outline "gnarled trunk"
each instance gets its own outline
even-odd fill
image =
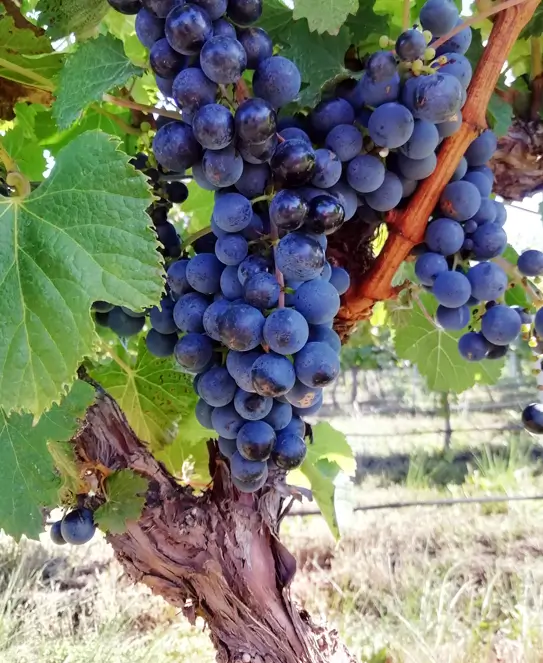
[[[227,465],[216,455],[214,444],[209,444],[214,486],[200,496],[179,486],[136,437],[117,405],[109,396],[103,395],[89,411],[84,426],[74,441],[78,455],[87,462],[113,470],[129,468],[150,480],[143,513],[137,522],[130,522],[124,535],[108,535],[108,540],[125,569],[134,580],[143,582],[173,605],[180,607],[192,622],[198,615],[206,620],[220,663],[248,663],[253,660],[262,663],[349,663],[354,660],[340,642],[337,633],[315,625],[306,612],[295,607],[288,587],[295,571],[295,560],[278,539],[278,527],[284,499],[280,492],[271,487],[258,496],[240,494],[231,484]]]

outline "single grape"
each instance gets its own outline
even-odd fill
[[[241,456],[247,460],[254,461],[264,461],[268,459],[276,441],[275,431],[270,425],[263,421],[249,421],[239,430],[236,441],[238,451]],[[255,394],[249,394],[253,399],[260,397]],[[271,405],[272,399],[266,399]]]
[[[265,272],[256,274],[247,280],[243,288],[243,297],[247,303],[259,309],[269,309],[277,306],[281,289],[274,275]]]
[[[345,99],[339,98],[333,98],[319,102],[315,108],[309,113],[309,120],[311,127],[315,133],[324,136],[328,134],[334,127],[343,124],[353,124],[355,117],[355,112],[353,108]]]
[[[485,164],[485,165],[473,167],[469,169],[473,172],[476,172],[484,174],[489,180],[493,185],[494,181],[494,174],[492,170],[489,166]]]
[[[328,344],[320,342],[311,342],[306,344],[304,348],[294,356],[294,368],[298,379],[307,386],[312,387],[324,387],[334,382],[338,375],[340,370],[339,358],[337,354]]]
[[[381,82],[389,80],[393,77],[397,70],[397,62],[392,52],[388,51],[377,51],[368,58],[365,69],[368,76],[374,82]]]
[[[244,163],[242,175],[235,184],[236,189],[244,196],[250,199],[264,194],[271,181],[271,171],[268,164],[254,164]],[[256,239],[258,235],[247,238],[250,239]],[[253,220],[260,217],[253,215]]]
[[[189,261],[186,270],[186,276],[187,280],[193,289],[203,294],[214,294],[220,292],[220,277],[224,266],[215,255],[203,253],[195,256]]]
[[[62,545],[66,544],[66,541],[62,535],[61,529],[61,525],[62,521],[57,521],[52,524],[49,534],[50,534],[51,541],[57,545]]]
[[[266,320],[264,325],[263,332],[264,343],[273,351],[281,355],[290,355],[295,353],[302,349],[307,342],[309,331],[307,322],[303,315],[298,311],[286,308],[279,308],[270,314]]]
[[[458,345],[458,349],[461,356],[468,361],[480,361],[486,358],[489,348],[488,342],[483,335],[477,332],[468,332],[459,339]]]
[[[184,368],[193,372],[200,372],[208,365],[212,358],[213,352],[212,342],[206,335],[197,333],[188,333],[179,340],[174,349],[174,354],[177,362]]]
[[[401,153],[397,155],[397,161],[400,172],[403,176],[418,181],[425,179],[433,173],[437,165],[437,159],[436,154],[433,152],[426,157],[419,159],[412,159]]]
[[[221,292],[227,300],[234,300],[243,297],[243,287],[240,282],[238,276],[238,269],[234,266],[227,266],[222,272],[220,280]]]
[[[280,135],[285,140],[297,139],[302,140],[311,145],[313,143],[306,132],[301,129],[297,127],[289,127],[281,130]]]
[[[263,9],[263,4],[262,0],[229,0],[227,14],[230,19],[239,26],[246,27],[256,22],[261,17]]]
[[[472,219],[477,225],[481,225],[485,223],[493,223],[496,221],[497,213],[497,209],[495,203],[495,201],[489,198],[482,198],[480,207],[478,211],[472,218]]]
[[[182,171],[189,168],[199,160],[201,156],[201,147],[194,136],[191,126],[183,122],[170,122],[159,129],[156,134],[153,140],[153,151],[159,164],[165,168],[175,171]]]
[[[155,74],[155,79],[159,90],[163,96],[169,99],[173,99],[173,86],[174,78],[163,78]],[[156,122],[157,122],[157,129],[164,124],[172,120],[169,118],[158,118]],[[173,74],[177,73],[177,71]]]
[[[301,76],[299,71],[295,64],[286,58],[279,56],[273,56],[261,61],[255,71],[253,78],[253,90],[256,97],[262,98],[269,102],[274,108],[279,108],[295,100],[300,90],[301,84]]]
[[[314,173],[311,182],[313,186],[325,189],[330,188],[338,182],[342,173],[342,165],[337,155],[329,149],[322,148],[315,151],[316,160]]]
[[[221,18],[213,22],[213,32],[214,36],[223,36],[230,37],[235,39],[237,37],[235,28],[229,21],[223,18]]]
[[[216,366],[203,373],[198,383],[198,393],[200,397],[212,407],[222,407],[229,404],[233,400],[236,393],[237,387],[235,382],[228,372],[226,368]]]
[[[229,307],[231,302],[223,297],[222,299],[218,299],[209,305],[205,311],[202,321],[204,329],[209,337],[216,341],[220,341],[220,336],[218,326],[220,317],[224,314]]]
[[[517,312],[521,319],[521,325],[531,325],[534,320],[534,316],[528,311],[524,309],[519,306],[512,306],[511,308]]]
[[[412,180],[403,176],[404,175],[399,175],[399,178],[402,185],[402,198],[406,198],[412,195],[418,186],[418,180]]]
[[[164,256],[176,258],[181,254],[181,246],[180,239],[174,226],[171,223],[167,222],[156,227],[155,229],[159,242],[165,247],[160,251]]]
[[[352,106],[354,110],[359,111],[361,110],[365,103],[362,92],[357,80],[353,78],[348,78],[340,81],[335,88],[335,96],[344,99]]]
[[[278,228],[283,231],[288,232],[296,230],[302,226],[306,218],[308,211],[308,205],[298,192],[287,189],[283,189],[276,194],[272,200],[269,209],[270,220]]]
[[[95,311],[92,316],[94,321],[98,326],[106,328],[110,328],[109,327],[108,319],[109,313],[104,313],[99,311]]]
[[[187,266],[190,262],[187,260],[178,260],[170,265],[166,274],[166,281],[173,296],[177,299],[188,292],[192,290],[191,286],[187,280]]]
[[[343,206],[338,199],[331,195],[323,194],[312,199],[309,204],[307,218],[305,222],[305,228],[312,233],[329,235],[333,233],[341,227],[345,218],[345,211]]]
[[[238,193],[226,193],[218,198],[215,203],[213,211],[213,218],[218,227],[222,230],[229,233],[239,232],[245,228],[250,224],[253,215],[251,201]]]
[[[440,198],[440,207],[444,215],[458,221],[464,221],[474,216],[477,212],[481,204],[481,196],[476,186],[469,182],[465,181],[456,181],[448,184],[443,191]]]
[[[459,223],[451,219],[444,218],[440,218],[430,222],[427,227],[424,240],[430,251],[441,254],[445,256],[450,256],[460,250],[465,238],[464,230]]]
[[[507,219],[507,211],[504,204],[501,202],[494,200],[494,203],[496,211],[496,217],[494,223],[500,226],[504,225]]]
[[[258,394],[238,389],[234,399],[234,406],[236,410],[245,420],[254,421],[264,419],[271,411],[273,404],[273,398],[262,396]]]
[[[467,163],[465,157],[461,157],[458,165],[451,178],[451,182],[462,180],[466,173],[468,168]],[[439,126],[441,125],[436,125]]]
[[[135,318],[145,318],[147,314],[147,311],[135,311],[126,307],[121,307],[124,313],[125,313],[129,316]]]
[[[458,79],[451,75],[442,73],[419,77],[412,90],[412,99],[404,102],[411,111],[416,119],[425,119],[436,124],[450,120],[458,113],[462,104],[462,87]]]
[[[258,350],[247,352],[239,352],[231,350],[226,357],[226,366],[228,371],[235,381],[238,386],[246,392],[256,393],[252,382],[251,369],[254,363],[263,353]]]
[[[316,157],[313,148],[304,141],[294,139],[280,143],[274,153],[270,163],[272,171],[276,179],[290,187],[300,186],[310,181],[313,176],[316,165]]]
[[[98,300],[94,302],[93,301],[92,307],[94,311],[97,311],[101,313],[107,313],[113,309],[114,305],[104,301]]]
[[[309,324],[322,324],[335,318],[340,306],[340,300],[339,295],[334,285],[321,279],[306,282],[299,287],[294,294],[294,305],[297,311],[302,314]]]
[[[485,130],[471,143],[466,152],[465,156],[470,167],[483,166],[493,155],[497,148],[497,138],[492,130]]]
[[[205,428],[209,429],[213,429],[214,427],[211,419],[214,409],[201,399],[199,399],[196,405],[195,410],[195,416],[198,422]]]
[[[304,441],[300,436],[293,434],[284,434],[279,437],[271,455],[272,459],[279,468],[286,470],[292,470],[302,465],[307,452],[307,448]]]
[[[173,97],[185,117],[191,121],[198,110],[203,107],[209,104],[214,104],[218,93],[218,87],[216,83],[207,78],[201,69],[196,67],[189,67],[180,72],[176,77],[173,84]]]
[[[522,275],[535,277],[543,274],[543,252],[536,250],[528,250],[521,254],[518,259],[517,266]]]
[[[212,21],[216,21],[222,17],[226,13],[228,2],[228,0],[190,0],[195,4],[206,10],[210,17]],[[183,2],[183,0],[175,0],[175,2]]]
[[[107,0],[110,6],[118,12],[122,13],[126,15],[133,15],[138,13],[142,7],[141,0]]]
[[[439,325],[444,329],[450,331],[459,331],[465,328],[469,323],[471,316],[469,306],[463,305],[457,308],[448,308],[441,305],[437,307],[436,315],[436,319]]]
[[[236,439],[238,432],[245,423],[243,419],[236,411],[233,404],[231,403],[222,407],[214,408],[211,417],[212,426],[220,436],[226,439]]]
[[[60,530],[61,535],[65,542],[75,545],[82,545],[88,542],[93,538],[96,528],[93,517],[93,513],[90,509],[84,508],[78,508],[67,514],[61,521]]]
[[[285,397],[292,406],[297,408],[304,409],[311,407],[320,400],[322,399],[322,389],[313,387],[309,387],[298,381],[297,381],[293,387],[285,396]]]
[[[226,458],[230,459],[237,450],[236,440],[232,439],[226,439],[219,435],[217,442],[220,453]]]
[[[259,273],[267,272],[269,267],[269,262],[264,257],[257,255],[250,255],[238,266],[238,278],[242,286],[253,276]]]
[[[426,120],[416,120],[413,127],[413,131],[410,138],[405,143],[400,146],[400,152],[411,159],[424,159],[434,153],[439,143],[440,139],[439,133],[435,124]],[[385,107],[381,105],[380,109]]]
[[[227,234],[226,236],[219,238],[216,244],[215,249],[216,256],[224,265],[237,266],[244,260],[248,253],[248,244],[246,239],[240,234]]]
[[[336,197],[344,209],[345,215],[345,221],[350,220],[356,212],[360,203],[356,191],[347,183],[341,180],[337,184],[330,188],[327,193]],[[326,236],[322,235],[318,235],[320,242]],[[320,191],[318,195],[323,195]]]
[[[325,255],[324,251],[318,242],[314,239],[306,234],[298,232],[294,232],[287,235],[280,240],[276,248],[276,264],[278,269],[282,272],[286,279],[305,281],[317,278],[325,264]]]
[[[343,295],[349,289],[350,285],[350,278],[348,272],[344,269],[340,267],[333,267],[330,279],[330,283],[335,287],[339,295]]]
[[[200,53],[200,63],[203,71],[208,78],[218,84],[229,84],[236,83],[240,78],[247,65],[247,57],[243,47],[237,39],[221,36],[213,36],[206,41]]]
[[[273,399],[273,405],[268,415],[263,420],[270,425],[275,431],[281,431],[289,425],[292,419],[292,406],[288,403],[280,402],[279,400]]]
[[[250,144],[261,143],[267,140],[276,133],[277,125],[276,113],[271,105],[263,99],[255,98],[244,101],[238,108],[235,115],[235,125],[238,138],[242,141]]]
[[[218,150],[227,147],[233,140],[235,131],[234,118],[228,109],[219,104],[209,104],[199,109],[195,115],[192,122],[192,126],[195,137],[202,146],[206,149]]]
[[[158,17],[164,20],[168,14],[174,6],[183,0],[141,0],[141,3],[146,10]]]
[[[145,323],[145,318],[135,318],[126,314],[120,307],[114,307],[107,315],[107,326],[119,336],[122,337],[129,337],[138,334],[142,329]]]
[[[141,43],[147,48],[151,49],[155,42],[164,37],[164,28],[165,24],[164,20],[159,18],[155,15],[143,7],[137,14],[135,22],[135,28],[136,34]]]
[[[412,114],[406,107],[399,103],[395,102],[390,102],[382,105],[375,109],[369,120],[368,127],[370,136],[376,145],[392,149],[397,148],[405,144],[412,136],[414,129],[414,119]]]
[[[451,136],[455,134],[459,129],[462,123],[463,119],[461,110],[460,110],[449,119],[436,125],[440,138],[443,139]],[[467,161],[466,166],[467,168]]]
[[[277,147],[279,141],[276,134],[275,134],[262,143],[254,144],[248,144],[241,142],[236,143],[244,161],[253,165],[258,165],[268,163],[271,159]]]
[[[424,285],[430,286],[434,285],[437,275],[448,271],[449,267],[446,260],[441,254],[435,253],[424,253],[417,258],[417,262],[415,264],[415,273],[419,281]]]
[[[368,206],[377,211],[382,212],[386,212],[391,210],[398,205],[402,198],[403,194],[403,188],[400,179],[393,173],[387,171],[382,185],[376,190],[365,195],[365,200]]]
[[[341,350],[341,340],[334,330],[324,326],[325,325],[309,325],[309,336],[308,341],[318,343],[327,343],[338,355]]]
[[[256,69],[261,62],[273,55],[273,43],[266,31],[258,27],[245,28],[238,31],[238,38],[246,53],[247,57],[247,69]]]
[[[292,408],[294,414],[301,417],[310,417],[318,414],[321,409],[323,404],[322,390],[318,395],[314,402],[311,406],[302,408],[297,407],[293,405]]]
[[[502,297],[507,289],[508,281],[507,275],[502,268],[494,263],[483,261],[470,268],[467,273],[467,277],[471,284],[472,292],[473,296],[482,301],[487,301],[496,300]]]
[[[439,37],[445,35],[454,28],[459,18],[459,12],[453,0],[428,0],[422,7],[420,13],[420,21],[423,28],[431,32],[434,37]]]
[[[438,57],[447,53],[456,53],[465,54],[471,45],[472,37],[472,29],[468,26],[452,37],[451,37],[435,50]],[[463,19],[459,18],[456,23],[455,27],[463,24]]]
[[[440,304],[449,308],[457,308],[467,303],[471,294],[471,286],[469,281],[465,275],[459,272],[452,272],[448,271],[439,273],[435,279],[432,289],[432,293]]]
[[[521,330],[521,319],[517,312],[511,308],[505,305],[498,304],[494,306],[483,315],[481,323],[481,329],[482,333],[487,340],[495,345],[508,345],[517,338]]]
[[[302,438],[302,440],[305,436],[306,426],[303,420],[299,416],[293,415],[289,424],[285,427],[279,432],[277,437],[279,438],[287,435],[294,434]]]
[[[232,306],[220,317],[218,327],[221,342],[230,349],[244,352],[256,348],[262,341],[262,332],[265,320],[261,312],[256,308],[246,304],[239,304],[241,305]]]
[[[427,48],[426,40],[422,32],[416,29],[409,29],[402,33],[398,38],[395,45],[395,49],[398,56],[401,60],[409,62],[414,62],[415,60],[424,59],[425,52]]]
[[[359,130],[351,124],[341,124],[334,127],[327,135],[325,141],[325,147],[334,152],[339,159],[343,162],[351,161],[355,157],[361,152],[363,143],[363,137]]]
[[[464,55],[455,53],[447,53],[442,56],[447,58],[447,63],[440,66],[439,71],[456,77],[462,86],[467,89],[472,77],[473,73],[471,65],[468,59]]]
[[[488,260],[496,257],[502,254],[507,245],[507,236],[504,230],[496,223],[486,223],[479,226],[472,236],[472,239],[474,244],[473,249],[474,255],[477,260]]]
[[[471,183],[476,186],[479,191],[482,198],[487,198],[491,195],[492,189],[492,183],[485,174],[476,171],[468,170],[463,180]]]
[[[173,318],[178,329],[185,332],[204,332],[203,317],[205,312],[209,305],[208,299],[201,294],[196,292],[190,292],[180,297],[175,304],[173,311]]]
[[[277,397],[284,395],[294,386],[296,380],[296,376],[294,368],[291,362],[285,357],[275,353],[272,352],[262,355],[255,360],[251,368],[251,375],[253,387],[256,393],[264,396]]]
[[[178,52],[185,55],[194,55],[200,52],[206,41],[213,37],[213,29],[211,17],[206,10],[195,4],[189,3],[187,4],[183,3],[174,7],[168,15],[166,19],[165,31],[167,40],[173,49]]]
[[[268,468],[266,463],[263,463],[265,468],[263,473],[259,478],[252,481],[244,481],[240,479],[232,473],[231,480],[232,478],[232,484],[239,492],[247,494],[252,494],[263,488],[266,483],[268,476]],[[246,463],[252,465],[260,465],[260,463],[249,461],[243,461]]]
[[[541,435],[543,432],[543,404],[539,403],[531,403],[522,411],[522,422],[526,430],[531,433],[537,435]]]
[[[149,58],[151,68],[157,77],[164,79],[173,79],[181,70],[186,64],[186,58],[171,47],[166,38],[161,38],[151,46]]]
[[[219,188],[229,187],[236,183],[242,175],[243,169],[243,159],[232,144],[220,150],[206,150],[203,155],[202,166],[203,171],[206,178],[210,183]]]
[[[381,160],[374,156],[370,155],[359,155],[350,162],[347,167],[347,181],[351,187],[360,193],[370,193],[377,190],[384,183],[385,177],[385,168]]]
[[[370,75],[364,74],[359,83],[361,89],[361,93],[365,100],[366,105],[376,108],[385,103],[397,101],[400,94],[401,84],[399,74],[396,72],[388,79],[377,82],[371,79]]]

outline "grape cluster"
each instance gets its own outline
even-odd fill
[[[51,540],[58,545],[63,545],[67,543],[74,545],[82,545],[88,542],[93,538],[96,528],[93,517],[93,512],[87,508],[76,508],[67,513],[62,519],[53,523],[50,532]]]

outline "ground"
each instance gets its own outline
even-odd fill
[[[285,519],[282,532],[286,544],[296,553],[300,570],[294,584],[294,594],[318,620],[326,618],[336,626],[357,658],[366,663],[539,663],[543,658],[543,500],[505,504],[426,507],[357,512],[343,541],[336,546],[319,516],[296,516]],[[54,547],[45,537],[41,543],[25,541],[18,545],[6,537],[0,539],[0,660],[4,663],[142,663],[213,662],[214,653],[202,623],[193,629],[175,609],[127,580],[101,536],[84,548]],[[475,432],[470,437],[472,456],[460,453],[453,435],[453,449],[437,462],[423,451],[438,449],[439,435],[429,447],[423,436],[394,436],[365,443],[353,438],[357,450],[394,459],[382,471],[376,466],[360,474],[361,483],[353,489],[352,498],[358,504],[492,494],[527,495],[543,494],[542,466],[532,440],[512,429],[487,438]],[[353,431],[368,430],[359,424],[369,416],[355,413],[351,419],[333,419],[336,424]],[[483,418],[484,429],[516,422],[515,404],[508,416]],[[421,428],[423,422],[418,414],[402,424]],[[464,459],[459,473],[457,460],[461,454]],[[460,418],[459,426],[466,427],[466,418]],[[469,417],[469,426],[475,426],[475,417]]]

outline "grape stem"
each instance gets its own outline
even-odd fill
[[[182,117],[179,113],[161,108],[159,108],[149,105],[140,104],[130,100],[117,97],[107,94],[103,94],[103,100],[105,101],[121,107],[128,108],[141,111],[147,114],[154,114],[165,117],[171,118],[175,120],[182,121]]]
[[[102,108],[97,104],[92,104],[92,109],[97,113],[109,119],[119,126],[122,131],[128,134],[135,135],[141,135],[141,130],[137,128],[130,125],[121,118],[113,113],[109,113],[109,112]]]
[[[540,0],[509,0],[499,5],[499,13],[494,23],[489,40],[469,86],[467,100],[463,110],[463,122],[461,128],[454,135],[443,142],[439,153],[437,166],[433,174],[421,184],[404,209],[396,209],[388,213],[386,218],[389,230],[389,235],[383,249],[370,268],[362,275],[353,274],[352,284],[343,299],[343,305],[338,315],[339,320],[353,322],[370,317],[374,303],[396,297],[400,290],[391,286],[393,277],[414,246],[422,241],[428,221],[437,205],[442,191],[452,176],[467,148],[474,138],[486,128],[486,110],[491,96],[496,86],[503,65],[511,49],[516,42],[521,31],[535,12]],[[488,12],[483,12],[477,17],[488,16]],[[498,12],[498,6],[493,8],[492,13]],[[449,39],[450,33],[442,38]]]
[[[255,204],[259,202],[267,201],[272,200],[270,199],[274,196],[267,195],[263,194],[265,195],[258,196],[252,199],[251,200],[251,204]]]
[[[513,265],[503,258],[498,257],[494,259],[494,262],[500,266],[508,275],[511,281],[523,289],[527,295],[529,299],[537,309],[543,306],[543,295],[536,286],[532,284],[529,280],[523,277]]]
[[[203,237],[212,232],[211,226],[206,226],[206,227],[188,236],[182,244],[182,248],[184,249],[191,245],[199,239]]]
[[[7,151],[0,142],[0,160],[4,165],[6,169],[7,173],[14,172],[18,171],[15,161],[11,157]]]
[[[411,0],[403,0],[403,8],[402,25],[402,29],[405,31],[409,29],[410,25],[410,4]]]
[[[285,308],[285,286],[284,277],[282,273],[277,266],[277,246],[279,239],[278,229],[275,223],[270,220],[270,224],[271,236],[273,243],[273,247],[275,267],[275,275],[278,283],[280,287],[280,291],[278,305],[279,308]]]
[[[486,19],[493,15],[526,2],[528,0],[504,0],[504,1],[491,7],[490,8],[472,15],[460,24],[456,26],[446,34],[439,38],[432,44],[432,48],[436,49],[452,37],[456,35],[469,26],[473,25]]]

